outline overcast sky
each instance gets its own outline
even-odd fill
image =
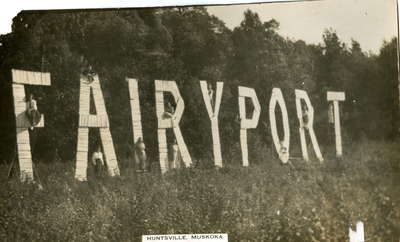
[[[309,43],[318,43],[322,42],[322,34],[325,29],[330,28],[334,29],[337,33],[342,41],[349,43],[352,38],[360,42],[362,49],[366,51],[371,51],[378,53],[384,39],[388,40],[397,35],[397,27],[396,4],[395,0],[323,0],[319,1],[274,3],[243,5],[222,6],[208,7],[208,11],[224,21],[228,27],[232,29],[240,24],[243,19],[243,13],[247,8],[258,13],[262,21],[267,21],[274,17],[280,24],[279,33],[287,37],[295,39],[302,39]]]

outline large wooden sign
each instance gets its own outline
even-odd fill
[[[155,80],[155,87],[156,107],[158,122],[158,131],[159,153],[159,157],[161,172],[164,173],[169,169],[168,164],[168,150],[166,133],[166,129],[172,128],[179,148],[180,153],[184,163],[187,167],[191,166],[192,162],[191,158],[183,138],[179,125],[184,109],[185,105],[175,81],[169,81]],[[170,92],[174,98],[176,103],[176,107],[175,111],[172,115],[172,117],[168,117],[165,115],[164,98],[164,92]]]
[[[89,147],[89,128],[98,128],[109,176],[115,176],[120,174],[109,125],[109,121],[99,80],[97,75],[90,77],[82,75],[80,79],[79,120],[76,161],[75,178],[81,181],[87,180],[88,155]],[[166,130],[172,128],[178,148],[174,150],[179,153],[184,163],[188,168],[193,163],[180,129],[179,124],[184,111],[185,105],[175,81],[155,80],[155,97],[158,122],[158,134],[159,160],[162,174],[169,170],[168,149]],[[50,85],[50,74],[46,73],[12,70],[12,84],[16,125],[17,149],[22,181],[33,180],[33,168],[29,134],[28,130],[31,124],[26,115],[27,106],[24,85]],[[280,160],[284,163],[289,162],[290,131],[288,115],[284,98],[279,88],[273,88],[269,106],[269,117],[272,139]],[[254,88],[238,86],[238,97],[240,124],[240,141],[243,166],[249,166],[247,139],[247,130],[257,128],[261,111],[261,107]],[[322,163],[323,159],[313,126],[314,118],[314,109],[306,90],[295,90],[297,116],[299,121],[299,129],[303,160],[309,161],[306,138],[306,132],[309,133],[312,146],[318,160]],[[221,143],[220,138],[218,117],[220,109],[223,89],[223,82],[217,82],[215,89],[205,81],[200,81],[200,87],[207,112],[211,123],[214,161],[215,167],[222,167]],[[129,89],[129,100],[131,108],[132,128],[132,135],[134,143],[143,136],[138,86],[137,79],[126,78]],[[339,158],[343,155],[340,119],[339,102],[345,100],[345,92],[327,92],[327,100],[332,102],[334,121],[336,149],[336,154]],[[176,103],[175,111],[165,110],[164,95],[165,91],[171,93]],[[281,111],[283,126],[283,139],[279,139],[275,113],[278,105]],[[254,109],[251,118],[247,118],[246,107],[246,98],[250,99]],[[90,114],[90,107],[91,93],[93,97],[96,114]],[[35,127],[44,127],[44,118],[42,114],[40,121]]]
[[[99,128],[101,141],[104,152],[105,160],[107,167],[108,174],[111,176],[119,175],[119,169],[112,138],[109,127],[109,121],[99,80],[97,75],[93,76],[93,80],[88,80],[88,77],[82,75],[80,82],[79,114],[79,122],[76,161],[75,178],[81,181],[87,180],[88,152],[89,132],[89,128]],[[91,90],[93,95],[96,114],[90,114],[90,98]]]
[[[18,70],[12,70],[12,85],[14,104],[14,108],[16,123],[16,141],[17,148],[20,171],[20,179],[23,181],[33,180],[33,167],[29,133],[28,129],[32,126],[26,115],[27,99],[25,92],[24,85],[28,85],[51,86],[50,73],[34,72]],[[44,119],[43,114],[39,123],[34,128],[44,127]]]

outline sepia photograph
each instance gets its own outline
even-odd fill
[[[398,2],[393,0],[305,0],[298,1],[186,6],[22,10],[11,19],[9,31],[0,33],[0,241],[27,241],[226,242],[297,241],[314,242],[400,242],[400,103]]]

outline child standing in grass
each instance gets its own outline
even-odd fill
[[[98,145],[96,148],[95,152],[92,155],[92,164],[94,169],[95,177],[97,177],[98,178],[103,176],[104,171],[104,167],[105,163],[104,162],[104,158],[103,154],[101,150],[101,145]]]
[[[135,144],[135,149],[134,149],[136,165],[136,171],[139,172],[146,172],[147,170],[147,158],[145,148],[146,150],[145,145],[141,137],[140,136]]]

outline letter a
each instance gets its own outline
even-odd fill
[[[88,151],[89,127],[95,128],[99,128],[101,141],[104,152],[105,159],[108,169],[108,174],[111,176],[119,175],[119,168],[115,153],[112,137],[109,128],[109,121],[99,80],[97,75],[93,76],[93,80],[89,81],[87,77],[82,75],[80,82],[79,116],[78,140],[77,145],[76,163],[75,178],[81,181],[86,181],[87,179]],[[97,114],[92,116],[90,113],[90,93],[92,91],[95,106]]]

